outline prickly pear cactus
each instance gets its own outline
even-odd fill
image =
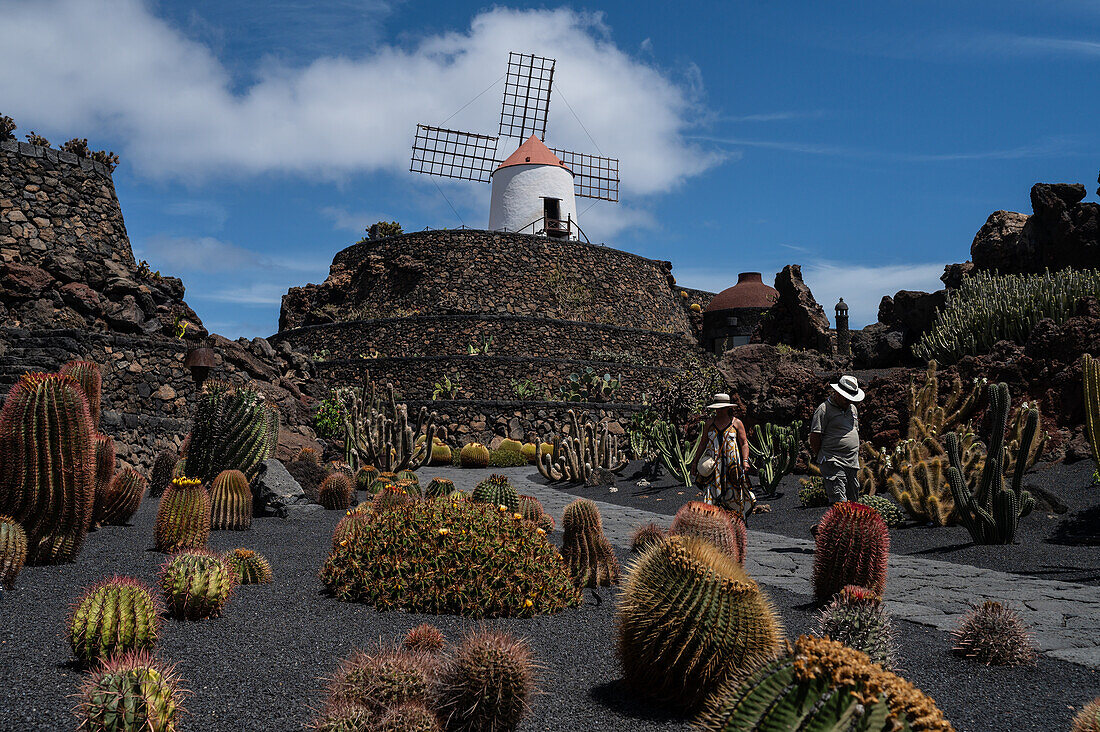
[[[240,470],[226,470],[219,474],[212,483],[210,492],[211,504],[211,530],[250,530],[253,510],[253,496],[247,477]]]
[[[146,652],[134,652],[112,658],[90,676],[82,689],[77,713],[81,720],[81,730],[92,732],[174,732],[183,710],[180,703],[184,693],[172,666],[160,663]]]
[[[160,608],[151,589],[139,580],[128,577],[115,577],[90,587],[75,604],[67,624],[67,634],[70,645],[78,661],[87,666],[116,654],[153,648],[157,639]]]
[[[190,478],[176,478],[161,498],[154,528],[155,547],[158,552],[173,553],[178,551],[205,547],[209,537],[211,522],[211,500],[208,492],[198,479]]]
[[[219,616],[237,583],[236,570],[223,557],[203,549],[193,549],[176,554],[162,566],[160,582],[166,606],[170,615],[181,620],[200,620]]]

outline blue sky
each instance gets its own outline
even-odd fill
[[[231,337],[273,334],[277,327],[279,299],[289,286],[323,280],[334,253],[358,239],[364,227],[379,219],[398,220],[407,230],[487,223],[489,186],[409,174],[409,147],[416,121],[494,134],[508,50],[550,55],[558,60],[547,137],[549,144],[621,158],[622,203],[581,203],[581,224],[593,240],[673,263],[679,283],[715,290],[733,283],[738,271],[759,270],[769,277],[786,263],[799,263],[827,312],[841,294],[851,305],[853,326],[873,321],[880,296],[902,289],[935,289],[944,264],[967,259],[973,235],[994,209],[1030,212],[1029,189],[1034,182],[1084,182],[1092,194],[1100,160],[1100,4],[1083,0],[1040,2],[702,2],[678,4],[623,2],[558,5],[359,1],[245,3],[228,1],[0,0],[0,69],[0,112],[59,144],[74,135],[122,155],[115,182],[135,252],[155,268],[184,278],[188,300],[210,328]]]

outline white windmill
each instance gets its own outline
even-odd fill
[[[618,159],[546,147],[544,143],[555,59],[510,52],[498,136],[483,135],[418,124],[412,150],[411,171],[437,176],[492,183],[488,229],[540,234],[557,238],[577,239],[582,233],[577,222],[576,196],[618,202]],[[523,143],[503,161],[498,158],[499,136],[519,138]]]

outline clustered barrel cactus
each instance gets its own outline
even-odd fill
[[[698,501],[690,501],[678,510],[673,520],[669,533],[703,538],[715,545],[738,563],[744,564],[747,531],[744,521],[739,513],[735,513]]]
[[[455,650],[439,675],[437,701],[439,714],[444,719],[447,730],[457,732],[481,732],[485,730],[515,730],[528,708],[528,699],[534,690],[534,673],[530,648],[526,642],[500,632],[483,630],[470,633]]]
[[[10,590],[14,585],[15,580],[25,564],[27,553],[27,540],[26,535],[21,526],[10,517],[0,515],[0,586]]]
[[[170,615],[181,620],[199,620],[219,616],[237,583],[236,569],[221,556],[204,549],[189,549],[173,556],[162,566],[160,581],[166,607]]]
[[[372,494],[378,491],[375,483],[379,473],[378,469],[373,466],[367,465],[359,468],[355,474],[355,481],[357,489],[365,491]]]
[[[90,732],[174,732],[183,710],[181,703],[185,693],[172,666],[163,664],[143,650],[114,657],[105,663],[89,677],[81,690],[77,712],[82,721],[81,729]]]
[[[836,504],[824,514],[818,528],[814,558],[813,578],[814,592],[817,602],[826,602],[847,585],[863,586],[878,595],[885,590],[889,549],[889,532],[881,516],[873,508],[854,502],[847,501]]]
[[[587,499],[579,498],[565,507],[562,521],[563,537],[562,557],[579,587],[596,587],[611,586],[619,582],[620,566],[613,549],[603,532],[601,516],[595,503]]]
[[[650,523],[637,527],[632,535],[631,542],[631,552],[637,554],[643,552],[651,545],[663,541],[667,536],[666,532],[661,526],[651,521]]]
[[[90,361],[76,360],[64,364],[59,371],[60,374],[72,377],[80,386],[88,403],[89,415],[93,429],[97,428],[100,422],[102,393],[102,375],[99,366],[95,363]]]
[[[74,654],[80,663],[88,667],[117,653],[151,649],[157,641],[160,609],[151,588],[136,579],[128,577],[114,577],[90,587],[75,604],[67,624],[68,639]]]
[[[248,386],[238,387],[223,381],[212,379],[205,382],[199,396],[192,428],[187,440],[187,473],[208,484],[223,470],[240,470],[250,481],[255,478],[263,461],[274,454],[279,432],[279,413],[276,408],[267,404],[258,390]]]
[[[187,549],[198,549],[206,546],[211,528],[211,501],[209,493],[199,480],[194,478],[175,478],[161,498],[154,527],[155,549],[160,552],[169,553]]]
[[[443,478],[433,478],[423,492],[426,498],[437,498],[449,496],[455,489],[453,481]]]
[[[523,495],[519,495],[519,513],[523,516],[524,520],[530,521],[548,534],[553,532],[555,528],[555,523],[553,518],[550,514],[546,513],[543,506],[539,500],[533,496]]]

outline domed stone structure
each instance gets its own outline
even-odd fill
[[[752,333],[763,315],[768,311],[778,298],[778,291],[762,282],[761,272],[745,272],[739,274],[737,284],[717,294],[710,302],[703,314],[703,345],[707,350],[720,355],[730,348],[749,343]]]

